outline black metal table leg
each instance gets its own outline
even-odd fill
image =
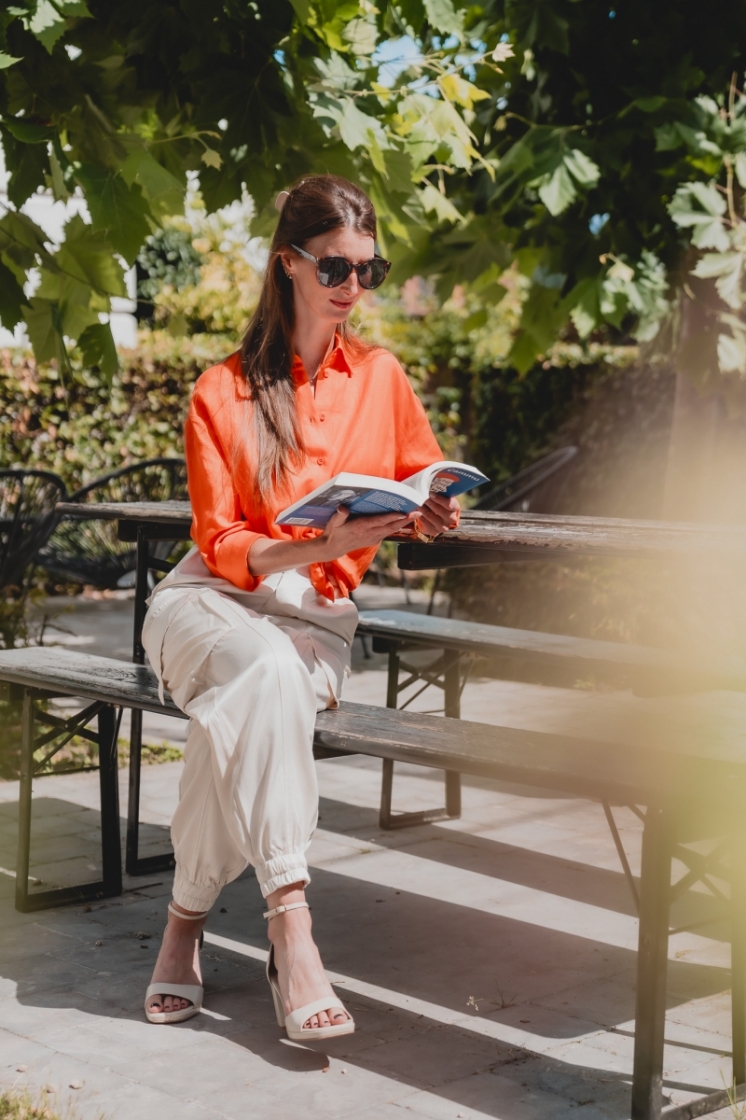
[[[657,1120],[661,1116],[670,895],[672,827],[668,811],[661,807],[649,806],[646,815],[642,849],[639,937],[638,951],[634,1058],[631,1120]]]
[[[134,876],[145,875],[172,869],[174,865],[173,852],[143,858],[139,858],[139,824],[142,742],[142,712],[134,709],[131,713],[127,827],[126,838],[126,872]],[[148,575],[150,568],[149,539],[148,525],[139,523],[136,530],[137,556],[134,612],[133,653],[132,661],[136,664],[145,664],[145,652],[142,642],[142,632],[147,608],[146,601],[148,597]]]

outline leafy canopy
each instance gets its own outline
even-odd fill
[[[10,178],[8,210],[0,217],[0,318],[7,327],[25,319],[37,356],[66,362],[65,341],[77,339],[87,359],[111,374],[116,358],[105,316],[113,296],[123,293],[123,271],[167,216],[180,213],[189,174],[198,175],[206,208],[211,212],[248,193],[255,202],[254,234],[270,231],[274,193],[305,173],[330,170],[358,180],[368,189],[380,216],[382,250],[394,259],[398,280],[416,272],[436,275],[441,297],[465,282],[485,302],[501,298],[505,269],[518,269],[527,280],[527,295],[508,361],[523,371],[568,327],[583,339],[600,328],[680,344],[683,364],[703,379],[723,373],[739,381],[746,373],[743,198],[746,180],[746,115],[739,83],[746,65],[746,8],[719,0],[693,6],[674,0],[579,3],[574,0],[399,0],[375,5],[369,0],[127,0],[18,0],[0,13],[0,131]],[[19,207],[39,187],[48,187],[59,200],[81,191],[91,219],[69,221],[63,245],[55,250]],[[29,273],[41,279],[30,293]]]
[[[495,257],[494,277],[511,261],[530,281],[528,296],[509,360],[523,371],[569,326],[583,340],[600,328],[679,348],[684,366],[703,381],[721,371],[746,373],[746,356],[734,318],[742,305],[743,185],[746,181],[746,113],[738,87],[746,65],[746,7],[715,0],[705,5],[668,0],[611,0],[606,4],[553,0],[497,0],[483,7],[489,38],[509,41],[515,49],[500,75],[477,67],[474,80],[486,97],[475,105],[471,127],[486,166],[447,176],[447,196],[466,221],[421,242],[420,259],[410,266],[439,273],[443,292],[459,277],[484,284],[486,245]]]
[[[25,319],[37,359],[66,362],[65,340],[77,340],[86,357],[110,375],[117,360],[105,316],[112,296],[124,295],[123,271],[167,216],[181,213],[189,174],[198,174],[205,205],[212,212],[249,192],[257,209],[256,232],[269,229],[275,193],[303,174],[328,170],[362,181],[377,205],[384,251],[414,247],[415,232],[462,218],[437,183],[444,170],[468,174],[481,160],[469,122],[474,104],[487,97],[464,73],[475,65],[492,72],[511,50],[480,41],[475,48],[465,33],[465,14],[448,0],[408,0],[375,8],[369,1],[337,3],[333,0],[229,0],[206,4],[187,0],[129,0],[125,5],[96,0],[20,0],[0,13],[0,131],[9,175],[9,206],[0,219],[0,320],[8,328]],[[35,190],[47,187],[59,201],[82,192],[91,220],[71,219],[58,251],[48,245],[44,233],[18,210]],[[420,82],[385,80],[396,60],[375,57],[382,43],[418,43]],[[27,278],[34,268],[42,280],[29,298]]]

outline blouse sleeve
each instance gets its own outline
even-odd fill
[[[443,459],[443,454],[433,432],[423,405],[415,393],[401,365],[392,356],[387,355],[393,364],[391,400],[392,424],[392,434],[395,441],[395,479],[400,481]],[[358,586],[365,572],[375,558],[377,547],[371,547],[352,552],[322,566],[327,572],[331,569],[343,595],[349,596],[349,592]],[[326,592],[330,599],[333,595],[330,583]]]
[[[248,566],[248,553],[255,541],[267,535],[258,531],[245,519],[224,448],[210,408],[198,385],[191,402],[185,426],[185,451],[189,488],[193,517],[191,535],[205,563],[212,574],[226,579],[242,590],[253,591],[264,577],[251,575]]]

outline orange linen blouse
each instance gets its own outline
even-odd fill
[[[315,396],[300,358],[296,357],[292,369],[301,434],[307,450],[305,460],[263,504],[257,499],[255,449],[252,442],[251,401],[238,353],[203,373],[196,383],[185,426],[185,450],[193,518],[191,535],[212,575],[223,577],[242,590],[253,591],[264,577],[253,577],[248,568],[248,552],[259,537],[282,540],[311,538],[321,531],[295,526],[278,526],[274,519],[283,509],[341,471],[401,480],[443,458],[424,411],[397,359],[383,348],[362,349],[337,337],[336,344],[318,371]],[[375,546],[354,551],[332,562],[310,564],[310,578],[317,591],[332,601],[336,594],[328,573],[333,573],[345,598],[357,586],[376,553]]]

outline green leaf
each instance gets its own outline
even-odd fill
[[[596,163],[583,153],[580,149],[575,148],[566,152],[563,157],[563,162],[579,186],[588,187],[594,186],[598,181],[600,176],[600,169]]]
[[[122,175],[87,163],[77,169],[75,175],[84,191],[91,216],[94,230],[106,232],[113,248],[122,255],[129,265],[133,263],[142,245],[153,229],[146,219],[150,212],[139,185],[135,183],[129,188]]]
[[[96,323],[86,328],[78,340],[78,344],[84,364],[88,366],[98,366],[110,384],[119,367],[119,363],[116,348],[109,323]]]
[[[0,261],[0,323],[7,329],[12,331],[17,324],[23,320],[23,306],[27,303],[22,286],[18,282],[15,275],[7,266]]]
[[[742,335],[735,337],[730,334],[721,333],[718,337],[717,348],[718,362],[721,372],[746,374],[746,338]]]
[[[373,139],[378,145],[379,149],[385,149],[388,145],[388,140],[382,125],[376,118],[364,113],[358,108],[353,99],[348,99],[338,123],[340,135],[346,146],[352,150],[370,145]]]
[[[145,149],[139,149],[132,153],[121,167],[121,174],[129,187],[136,181],[142,188],[154,216],[161,218],[183,213],[185,193],[185,186]]]
[[[360,57],[366,57],[371,55],[376,51],[378,44],[378,32],[374,21],[362,18],[355,18],[348,23],[343,33],[343,39],[349,46],[354,55]]]
[[[746,152],[737,152],[734,163],[736,176],[740,186],[744,189],[746,189]]]
[[[310,0],[290,0],[296,16],[300,23],[304,25],[308,23],[310,18],[311,10]]]
[[[716,278],[715,286],[720,296],[727,305],[736,310],[742,306],[744,298],[741,286],[744,260],[743,254],[735,251],[730,252],[705,254],[700,260],[692,271],[695,276],[702,278]]]
[[[428,21],[433,28],[443,33],[459,35],[463,32],[463,14],[456,12],[450,0],[424,0],[424,6]]]
[[[48,267],[54,267],[53,257],[46,248],[47,234],[25,214],[18,211],[8,211],[0,220],[0,250],[25,272],[40,262]]]
[[[559,216],[577,197],[577,192],[565,162],[563,160],[551,175],[545,178],[538,192],[542,201],[553,216]]]
[[[85,223],[80,215],[76,215],[65,225],[65,239],[55,256],[55,260],[60,270],[72,277],[88,285],[96,292],[109,296],[126,297],[127,293],[123,271],[113,253],[111,244],[102,231],[96,231]]]
[[[5,136],[3,144],[6,155],[6,165],[10,175],[7,187],[8,197],[14,206],[19,207],[39,188],[45,186],[47,176],[50,172],[47,145],[20,143]]]
[[[578,283],[570,294],[570,300],[573,304],[570,316],[575,327],[581,339],[587,338],[600,324],[602,320],[600,307],[599,290],[599,285],[596,277],[588,277]]]
[[[50,127],[12,116],[4,116],[1,124],[17,139],[25,144],[35,144],[51,142],[56,135],[56,131]]]
[[[56,6],[48,0],[36,0],[32,14],[23,20],[26,28],[39,40],[49,53],[51,53],[57,40],[64,34],[67,28],[66,20]]]
[[[4,52],[0,51],[0,69],[5,69],[22,60],[19,58],[13,57]]]
[[[66,185],[62,168],[54,148],[51,148],[49,152],[49,160],[51,172],[51,187],[55,200],[64,202],[68,200],[70,195]]]
[[[222,166],[223,161],[219,153],[215,150],[208,147],[204,149],[201,155],[201,161],[207,166],[219,170]]]
[[[420,192],[420,198],[425,212],[435,214],[439,222],[459,223],[463,220],[461,214],[451,201],[436,188],[433,184],[427,183]]]
[[[30,306],[24,307],[23,313],[35,357],[39,364],[55,360],[62,366],[67,366],[67,357],[62,334],[59,328],[59,309],[57,304],[48,300],[34,297],[29,301]]]
[[[666,98],[662,96],[650,96],[636,99],[633,104],[645,112],[650,113],[654,112],[666,103]]]

